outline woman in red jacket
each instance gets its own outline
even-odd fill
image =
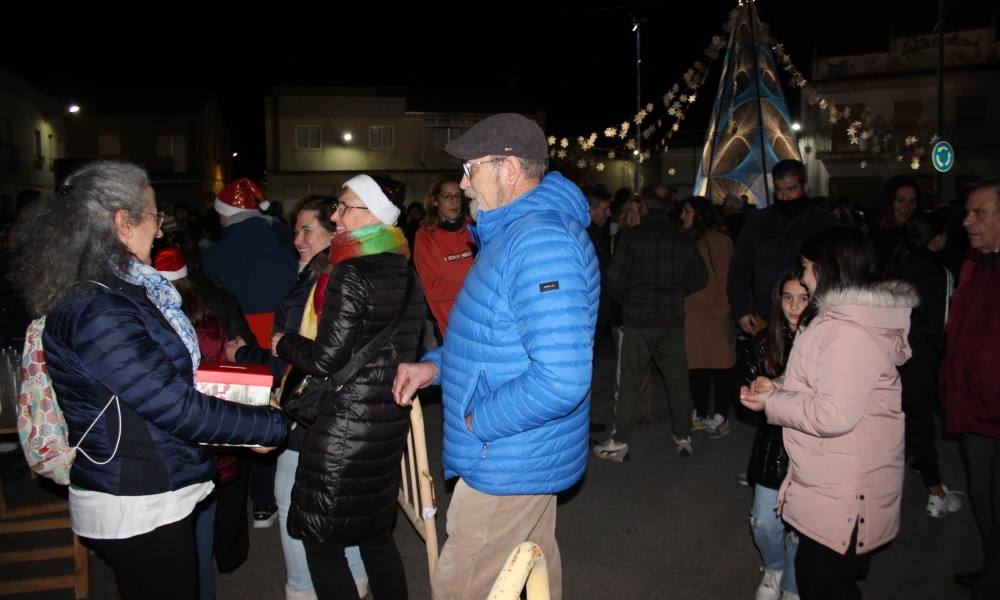
[[[470,233],[466,226],[469,221],[468,204],[464,199],[457,177],[445,176],[436,181],[425,200],[426,216],[417,232],[413,252],[414,265],[426,296],[427,303],[443,337],[447,329],[449,313],[462,286],[466,275],[471,268],[476,250]]]

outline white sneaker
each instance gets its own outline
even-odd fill
[[[690,436],[683,438],[678,438],[674,435],[673,440],[675,444],[675,452],[677,456],[682,458],[689,457],[693,454],[693,448]]]
[[[715,413],[711,418],[705,421],[705,427],[709,438],[716,439],[726,436],[730,433],[730,428],[727,419],[719,413]]]
[[[800,600],[799,594],[782,590],[781,593],[780,600]]]
[[[964,493],[950,490],[946,487],[942,485],[945,495],[943,498],[932,494],[929,495],[927,505],[925,510],[929,516],[936,518],[942,518],[949,513],[959,512],[962,509]]]
[[[621,463],[629,460],[628,448],[628,444],[616,442],[613,438],[609,438],[608,440],[593,447],[593,454],[597,457],[603,459]]]
[[[780,583],[783,571],[766,569],[762,580],[757,589],[755,599],[758,600],[779,600],[782,595],[780,588]]]

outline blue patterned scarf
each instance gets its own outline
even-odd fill
[[[181,308],[182,302],[181,296],[172,283],[150,266],[134,259],[130,262],[130,271],[124,278],[127,282],[144,287],[147,297],[158,308],[180,338],[190,354],[194,372],[199,367],[201,355],[197,335],[190,321]]]

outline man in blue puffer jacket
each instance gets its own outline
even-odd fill
[[[504,113],[485,119],[445,146],[445,152],[465,161],[461,187],[478,207],[477,233],[481,249],[451,312],[444,346],[426,353],[422,362],[400,364],[394,386],[395,401],[407,406],[418,388],[440,382],[444,397],[444,476],[459,477],[447,516],[448,538],[432,581],[433,597],[439,599],[485,598],[507,555],[521,542],[532,540],[543,549],[549,570],[550,598],[561,598],[561,564],[555,537],[556,495],[581,479],[587,464],[593,340],[600,292],[599,264],[586,230],[590,221],[587,201],[574,184],[555,172],[545,175],[549,148],[538,124],[518,114]]]

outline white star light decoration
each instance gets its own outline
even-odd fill
[[[554,146],[556,143],[556,137],[554,136],[549,136],[547,139],[549,147],[550,146]]]
[[[557,153],[557,157],[560,159],[565,159],[568,153],[564,150],[559,150]]]
[[[569,143],[568,139],[564,138],[562,138],[559,143],[561,148],[565,149],[569,147]]]
[[[912,162],[911,160],[910,166],[912,170],[919,170],[920,166],[920,161],[919,157],[913,157]]]
[[[614,160],[616,157],[616,153],[613,151],[609,151],[608,155],[608,159],[610,160]]]
[[[617,130],[614,128],[606,128],[604,132],[605,137],[610,138],[617,136]]]
[[[595,165],[595,169],[600,172],[602,172],[605,168],[605,164],[602,162],[600,162]]]
[[[584,169],[586,166],[586,161],[582,159],[580,159],[576,164],[577,168]]]
[[[641,124],[647,115],[647,111],[643,110],[640,110],[633,119],[633,122],[637,125]]]

